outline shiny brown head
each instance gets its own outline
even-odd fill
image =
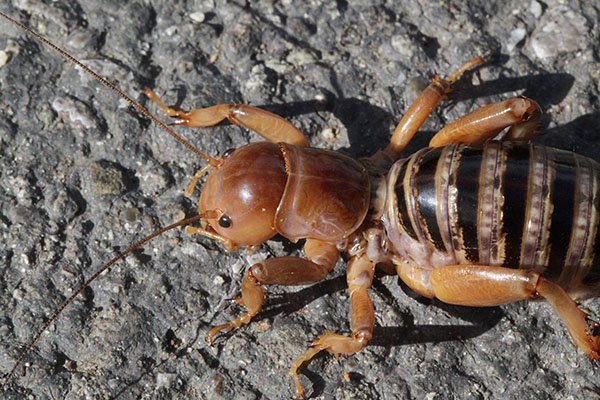
[[[273,225],[276,212],[284,191],[287,179],[283,156],[277,144],[268,142],[256,142],[225,153],[222,162],[211,170],[203,187],[199,205],[199,213],[203,214],[212,210],[216,210],[216,218],[207,218],[205,229],[214,231],[219,235],[231,240],[234,247],[241,247],[259,245],[277,234]]]

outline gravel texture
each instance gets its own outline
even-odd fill
[[[0,10],[22,21],[77,57],[141,102],[147,103],[138,92],[148,84],[168,103],[186,108],[233,102],[263,106],[288,118],[309,136],[311,144],[363,157],[384,146],[404,110],[436,72],[446,76],[475,55],[483,55],[490,63],[466,75],[448,101],[434,111],[410,149],[422,147],[437,128],[478,106],[522,93],[537,100],[545,111],[543,143],[600,159],[599,48],[599,8],[590,1],[508,1],[384,2],[256,1],[49,1],[11,0],[2,2]],[[194,215],[199,189],[190,200],[182,192],[203,162],[92,79],[6,21],[0,20],[0,371],[6,374],[29,339],[61,302],[98,267],[128,245],[185,214]],[[240,313],[228,300],[237,295],[245,268],[261,258],[297,252],[299,248],[280,240],[270,241],[251,255],[246,252],[226,253],[218,244],[174,230],[159,237],[103,274],[67,309],[30,354],[1,397],[13,399],[145,398],[258,399],[292,398],[294,392],[286,370],[324,328],[347,333],[349,309],[342,261],[324,283],[298,288],[272,287],[266,310],[251,325],[219,337],[212,348],[203,341],[208,328]],[[329,355],[319,356],[304,368],[301,379],[310,398],[332,399],[511,399],[599,399],[600,374],[574,346],[557,316],[543,303],[522,303],[479,309],[451,306],[417,297],[393,276],[377,276],[372,293],[376,311],[375,338],[362,353],[336,361]],[[179,129],[198,148],[213,155],[258,139],[257,135],[226,125],[202,131]],[[600,316],[600,304],[593,300],[584,305]]]

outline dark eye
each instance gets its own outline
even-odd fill
[[[236,149],[229,149],[225,151],[222,156],[222,159],[225,159],[229,157],[235,150]]]
[[[232,227],[231,226],[231,220],[229,216],[225,215],[221,216],[218,222],[221,227],[226,228]]]

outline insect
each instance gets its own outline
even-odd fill
[[[221,216],[218,221],[219,222],[214,223],[213,221],[213,225],[216,227],[217,226],[221,226],[221,217],[223,216]],[[228,225],[228,223],[226,222],[224,222],[223,225]],[[234,153],[235,155],[235,152]]]

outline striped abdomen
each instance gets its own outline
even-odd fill
[[[389,174],[394,190],[387,192],[395,197],[398,231],[414,240],[395,241],[394,247],[405,246],[412,241],[428,245],[432,252],[445,259],[444,263],[498,265],[513,268],[532,268],[565,286],[592,285],[600,281],[600,240],[595,240],[598,234],[600,211],[599,179],[600,165],[594,161],[574,153],[536,145],[507,145],[493,141],[480,150],[458,145],[424,149],[395,164]]]

